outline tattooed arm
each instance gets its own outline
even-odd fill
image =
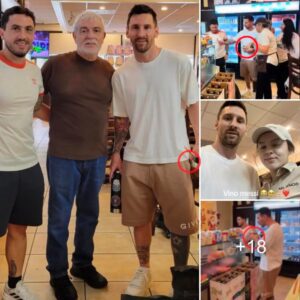
[[[114,118],[115,124],[115,132],[114,143],[113,152],[111,160],[110,171],[110,181],[115,170],[119,170],[121,171],[122,164],[120,154],[120,152],[122,148],[128,133],[129,129],[129,125],[130,123],[128,118],[126,117],[116,117]]]

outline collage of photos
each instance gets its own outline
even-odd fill
[[[300,0],[0,0],[0,300],[300,300]]]
[[[267,101],[247,100],[215,101],[201,100],[201,132],[200,213],[201,217],[200,236],[201,279],[201,299],[234,299],[255,300],[260,299],[295,300],[300,298],[298,287],[300,277],[300,177],[300,102],[288,100],[283,101],[275,100]]]

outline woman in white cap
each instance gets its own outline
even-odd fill
[[[275,124],[268,124],[257,129],[256,129],[252,136],[253,142],[257,144],[257,151],[261,161],[270,172],[262,176],[262,188],[260,192],[259,198],[279,198],[281,199],[300,198],[300,167],[295,163],[289,161],[289,155],[294,152],[295,148],[291,135],[285,127]]]

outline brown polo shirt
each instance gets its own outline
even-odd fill
[[[112,97],[112,93],[111,78],[114,70],[110,64],[101,58],[91,62],[84,59],[75,52],[50,57],[43,67],[42,71],[45,94],[50,94],[51,98],[51,106],[49,139],[49,144],[48,155],[69,159],[80,160],[86,160],[93,159],[107,154],[107,138],[108,112]]]
[[[264,175],[262,180],[263,182],[263,187],[260,191],[260,198],[269,199],[283,199],[300,198],[300,166],[298,166],[294,163],[287,163],[277,171],[275,179],[272,179],[270,173]]]

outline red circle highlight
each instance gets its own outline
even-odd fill
[[[198,152],[191,150],[187,149],[180,153],[180,155],[178,157],[177,163],[180,170],[185,173],[188,174],[193,174],[199,170],[201,162],[200,156]],[[180,161],[183,155],[187,153],[190,153],[196,157],[197,159],[198,157],[198,163],[196,168],[189,170],[186,169],[181,166],[181,161]]]
[[[240,58],[249,59],[253,57],[257,54],[258,50],[258,43],[256,39],[250,36],[243,36],[239,38],[236,42],[235,46],[235,50],[237,54]],[[255,49],[254,53],[249,56],[243,56],[238,50],[238,46],[242,39],[246,39],[244,38],[250,38],[254,43],[256,47],[256,51]]]
[[[263,229],[257,226],[248,226],[244,232],[242,236],[243,244],[244,242],[245,247],[251,250],[251,246],[249,245],[248,244],[245,238],[246,233],[251,229],[258,230],[262,233],[263,237],[263,240],[265,240],[265,233]],[[256,250],[257,248],[257,246],[253,248]]]

